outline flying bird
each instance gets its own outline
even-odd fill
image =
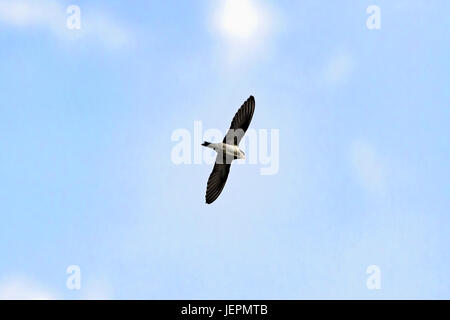
[[[232,120],[230,128],[223,140],[223,142],[217,143],[205,142],[201,145],[210,148],[216,151],[217,155],[214,167],[208,179],[206,194],[205,198],[207,204],[210,204],[216,200],[221,193],[224,187],[228,177],[232,161],[236,159],[245,159],[245,153],[239,149],[239,144],[249,126],[252,119],[255,108],[255,100],[253,96],[250,96],[239,109]]]

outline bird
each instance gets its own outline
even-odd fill
[[[216,160],[214,166],[207,183],[206,195],[205,196],[206,204],[211,204],[219,197],[226,183],[229,173],[232,161],[238,159],[245,159],[245,153],[239,148],[239,144],[249,126],[253,116],[255,108],[255,98],[251,95],[241,106],[235,115],[232,121],[229,129],[222,142],[218,143],[203,142],[202,146],[213,149],[217,152]]]

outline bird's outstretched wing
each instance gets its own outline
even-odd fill
[[[206,204],[210,204],[216,200],[221,193],[225,185],[230,169],[231,164],[223,164],[217,163],[217,159],[213,169],[210,175],[208,180],[206,194],[205,199],[206,197]]]
[[[230,128],[228,132],[224,138],[223,143],[238,145],[243,137],[251,122],[255,108],[255,100],[253,96],[250,96],[239,109],[232,120]]]

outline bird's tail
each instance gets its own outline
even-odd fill
[[[206,147],[210,145],[211,143],[205,141],[202,143],[203,144],[201,145]]]

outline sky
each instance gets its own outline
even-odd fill
[[[253,0],[137,1],[100,0],[96,1],[0,0],[0,298],[56,299],[450,299],[450,153],[449,149],[450,89],[450,3],[444,0],[274,1]],[[256,107],[251,127],[257,130],[279,130],[279,168],[274,175],[261,175],[262,163],[233,165],[224,192],[211,206],[203,202],[211,164],[175,164],[170,154],[177,143],[170,138],[176,129],[194,130],[194,121],[201,121],[204,129],[215,128],[225,132],[238,107],[251,95],[255,95]],[[369,29],[366,24],[370,4],[380,7],[381,29]],[[80,266],[80,289],[71,290],[67,285],[68,266]],[[80,29],[68,29],[66,20],[71,17],[70,4],[80,7]],[[367,287],[369,265],[379,268],[379,289]]]

